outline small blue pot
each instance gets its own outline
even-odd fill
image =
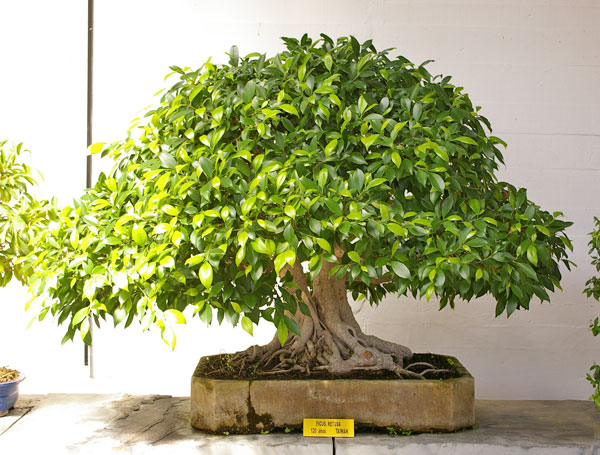
[[[12,408],[15,404],[17,400],[19,393],[19,383],[23,381],[26,378],[21,374],[17,379],[4,383],[0,383],[0,412],[7,411]]]

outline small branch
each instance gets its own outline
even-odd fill
[[[371,279],[370,281],[370,285],[377,284],[381,284],[391,282],[396,278],[394,276],[390,274],[390,275],[382,277],[382,278],[375,279]],[[354,280],[356,281],[363,282],[363,280],[358,277]]]

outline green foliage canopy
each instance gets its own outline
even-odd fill
[[[39,201],[30,192],[30,186],[36,184],[29,166],[21,160],[21,155],[24,151],[22,142],[9,149],[6,141],[1,141],[0,146],[0,287],[6,286],[13,277],[24,284],[31,273],[31,268],[21,260],[35,248],[32,240],[54,214],[52,205],[45,201]]]
[[[497,146],[504,141],[488,134],[489,123],[472,104],[467,94],[445,77],[430,75],[424,65],[416,66],[403,57],[389,58],[389,51],[378,52],[370,41],[361,44],[353,37],[333,41],[323,34],[321,40],[283,38],[287,49],[271,58],[257,52],[241,58],[233,46],[228,64],[206,63],[198,70],[171,67],[178,81],[162,94],[160,104],[148,111],[136,130],[141,133],[109,145],[98,144],[91,149],[115,160],[114,172],[101,176],[94,187],[61,214],[61,222],[41,236],[47,253],[34,258],[37,276],[32,289],[35,295],[50,297],[42,306],[70,325],[64,340],[71,338],[77,329],[88,339],[87,315],[112,316],[116,324],[140,319],[145,327],[157,324],[167,341],[174,340],[168,321],[185,322],[181,312],[189,306],[207,324],[214,317],[241,324],[249,333],[261,318],[273,322],[280,332],[298,329],[284,311],[309,310],[285,287],[293,287],[290,275],[279,277],[280,269],[299,260],[307,266],[309,286],[325,261],[336,262],[335,276],[346,277],[349,291],[376,304],[388,293],[440,298],[441,307],[489,293],[497,300],[496,315],[528,307],[533,296],[549,301],[547,291],[559,286],[559,265],[571,245],[564,231],[568,224],[528,200],[525,190],[496,180],[495,173],[503,158]]]

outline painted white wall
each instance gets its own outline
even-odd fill
[[[594,359],[600,362],[600,342],[586,330],[590,319],[600,312],[600,307],[580,294],[586,280],[593,272],[587,256],[586,235],[592,228],[592,215],[600,213],[600,203],[595,197],[600,168],[600,27],[600,4],[592,0],[493,0],[376,0],[284,2],[280,1],[106,0],[96,3],[94,140],[107,142],[121,138],[138,112],[155,100],[151,95],[164,86],[163,78],[170,65],[197,67],[212,55],[214,61],[226,61],[225,52],[236,43],[242,54],[257,51],[273,53],[282,48],[278,37],[325,33],[333,37],[354,34],[360,40],[372,38],[378,49],[392,47],[415,62],[434,59],[429,71],[453,75],[454,83],[462,85],[494,125],[494,133],[509,142],[501,178],[529,189],[529,197],[548,210],[561,210],[575,225],[568,231],[576,247],[571,258],[580,266],[563,278],[564,291],[552,296],[552,304],[532,305],[530,311],[514,314],[510,319],[493,317],[495,303],[486,298],[439,312],[435,303],[390,297],[376,309],[356,303],[359,321],[368,332],[411,346],[414,350],[456,354],[476,377],[477,398],[528,399],[586,399],[592,391],[584,376]],[[86,9],[76,0],[51,2],[23,0],[1,5],[0,50],[0,135],[27,142],[46,177],[45,191],[73,195],[84,183]],[[205,327],[197,320],[180,329],[175,353],[161,343],[158,334],[104,327],[95,333],[95,381],[86,381],[79,343],[59,347],[62,331],[45,322],[23,331],[31,316],[22,314],[23,291],[15,287],[0,293],[0,358],[28,372],[29,378],[23,385],[23,391],[94,390],[188,394],[188,378],[200,355],[243,348],[251,343],[266,341],[272,333],[265,323],[254,341],[240,329]],[[72,373],[72,378],[60,382],[51,378],[62,371]]]
[[[86,26],[87,12],[85,3],[77,0],[51,2],[37,1],[0,2],[0,138],[23,143],[32,152],[27,158],[32,166],[42,171],[45,179],[35,192],[42,197],[57,196],[62,204],[69,203],[85,184],[86,108]],[[50,324],[34,325],[29,331],[25,329],[34,315],[23,311],[29,295],[18,285],[12,282],[6,289],[0,289],[0,366],[9,365],[24,372],[29,378],[23,384],[23,391],[42,392],[65,373],[73,384],[88,375],[82,364],[83,347],[72,344],[62,347],[60,332]]]

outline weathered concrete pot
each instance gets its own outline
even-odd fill
[[[461,377],[444,380],[383,380],[345,379],[323,380],[316,379],[298,380],[284,380],[210,379],[193,376],[191,383],[191,424],[198,429],[214,433],[255,433],[265,430],[289,427],[302,428],[303,418],[343,418],[354,419],[357,427],[390,427],[418,432],[431,431],[454,431],[474,425],[474,379],[458,360],[453,359]]]

